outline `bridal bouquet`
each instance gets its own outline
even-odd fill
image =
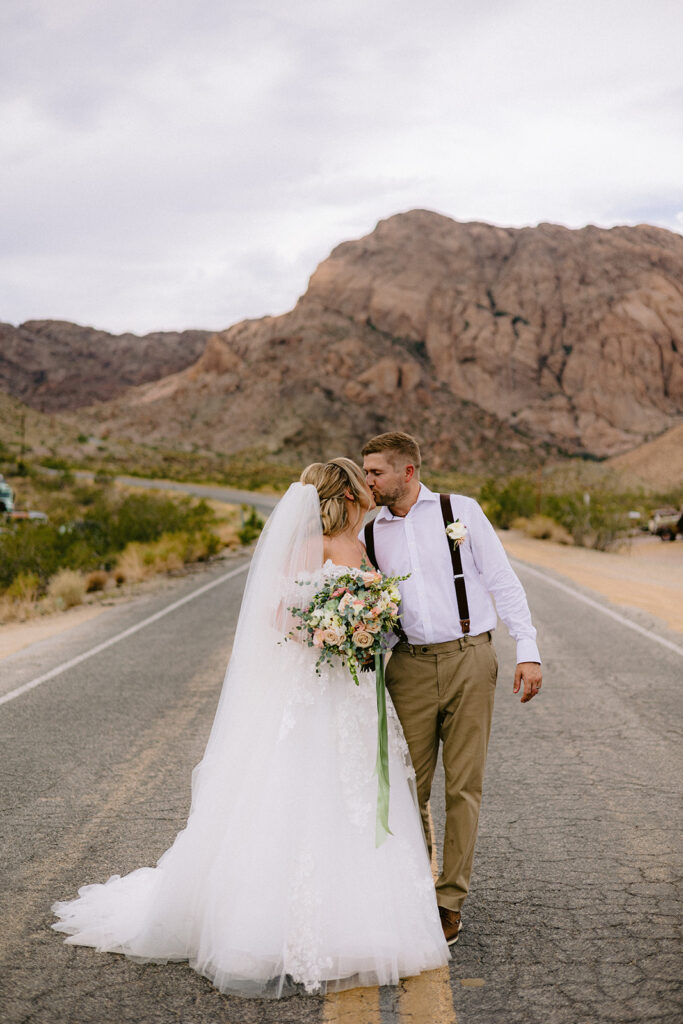
[[[289,635],[301,640],[319,651],[316,663],[317,672],[324,663],[333,664],[338,659],[347,666],[355,683],[359,685],[358,672],[372,667],[374,662],[376,681],[378,720],[378,740],[376,766],[378,789],[376,824],[376,844],[380,845],[390,831],[388,821],[389,799],[388,740],[384,668],[384,654],[388,646],[387,637],[398,623],[400,596],[398,584],[408,576],[385,576],[377,570],[351,570],[330,578],[303,607],[292,607],[288,610],[301,622]],[[300,581],[303,586],[309,581]]]
[[[333,664],[337,659],[346,664],[355,683],[359,685],[358,672],[372,665],[376,655],[382,655],[387,648],[386,635],[392,631],[398,621],[399,604],[401,599],[397,583],[408,577],[387,577],[375,570],[355,570],[330,578],[304,607],[291,607],[290,611],[301,623],[290,633],[320,651],[315,667],[318,672],[323,663]]]

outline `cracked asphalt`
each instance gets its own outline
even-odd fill
[[[217,701],[245,576],[230,579],[130,637],[0,707],[1,782],[0,1021],[4,1024],[242,1024],[345,1021],[349,1024],[456,1021],[462,1024],[577,1024],[681,1021],[680,695],[683,659],[519,568],[528,593],[544,659],[545,686],[540,697],[524,706],[511,694],[514,650],[503,626],[497,632],[500,673],[472,890],[463,912],[465,926],[449,969],[391,989],[365,990],[328,999],[303,995],[276,1002],[224,997],[184,964],[138,965],[120,957],[66,945],[50,930],[52,901],[73,896],[80,885],[155,862],[184,823],[189,805],[191,768],[201,757]],[[168,583],[156,591],[0,662],[0,696],[128,627],[232,568],[224,561]],[[438,839],[443,827],[442,778],[437,776],[431,805]]]

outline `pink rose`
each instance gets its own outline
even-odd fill
[[[380,573],[376,571],[366,571],[361,574],[361,578],[364,584],[368,585],[379,582],[382,578]]]
[[[321,629],[315,629],[313,636],[313,645],[317,648],[322,648],[324,644],[324,631]]]

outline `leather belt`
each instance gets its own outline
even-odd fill
[[[412,644],[406,641],[400,642],[392,649],[396,652],[409,653],[413,655],[429,655],[434,656],[457,650],[463,650],[469,646],[473,646],[491,641],[492,635],[490,630],[480,634],[464,636],[450,641],[430,644]]]

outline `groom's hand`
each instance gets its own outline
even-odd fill
[[[540,664],[532,662],[517,663],[514,681],[513,690],[515,694],[519,692],[522,682],[524,687],[521,702],[527,702],[540,692],[542,681],[542,670]]]

